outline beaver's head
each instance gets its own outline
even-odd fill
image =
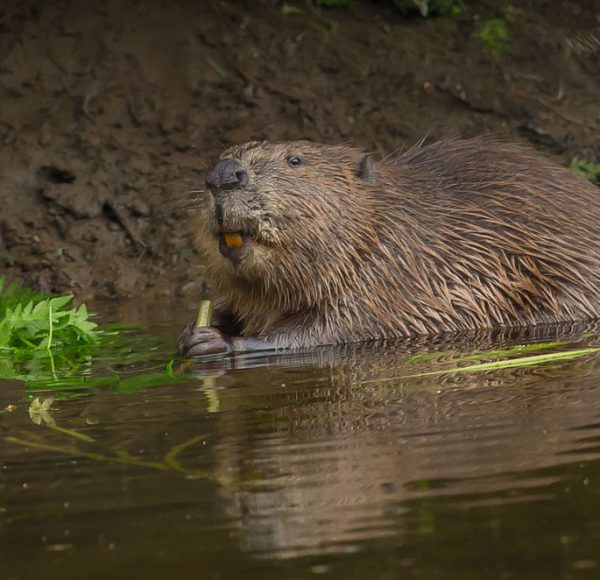
[[[200,214],[198,238],[212,274],[248,282],[266,279],[267,283],[273,283],[277,277],[286,277],[297,286],[340,264],[340,253],[347,253],[343,260],[349,264],[363,233],[361,229],[365,222],[365,213],[370,211],[370,183],[374,178],[374,169],[369,157],[359,150],[344,146],[332,146],[301,141],[281,143],[253,142],[226,150],[207,176],[208,199]]]

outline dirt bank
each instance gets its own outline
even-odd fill
[[[72,291],[81,298],[143,296],[150,298],[198,294],[202,272],[190,245],[187,207],[176,207],[181,193],[202,186],[206,168],[224,146],[251,139],[307,138],[329,142],[350,141],[385,154],[424,137],[493,133],[511,140],[528,142],[565,164],[576,155],[600,162],[600,51],[577,39],[592,38],[600,25],[600,7],[596,1],[531,0],[514,4],[481,1],[455,18],[407,18],[387,3],[354,3],[348,10],[310,11],[302,1],[292,10],[278,2],[151,1],[51,2],[39,1],[0,4],[0,270],[47,291]],[[509,33],[504,54],[494,55],[478,34],[489,19],[503,19]]]

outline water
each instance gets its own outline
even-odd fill
[[[422,374],[466,364],[460,357],[500,345],[492,340],[458,346],[451,343],[322,351],[306,355],[254,357],[176,367],[179,384],[143,386],[148,366],[138,362],[126,372],[143,378],[135,390],[109,386],[57,393],[49,411],[28,411],[27,390],[21,382],[0,383],[0,579],[58,578],[278,578],[452,578],[600,578],[600,354],[538,366],[469,373]],[[568,350],[599,341],[572,339],[549,350]],[[523,340],[503,341],[502,348]],[[171,353],[159,353],[166,363]]]

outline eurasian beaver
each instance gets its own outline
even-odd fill
[[[212,327],[195,329],[189,324],[179,336],[179,350],[192,356],[246,350],[305,347],[415,335],[593,319],[600,315],[600,190],[568,170],[524,148],[477,137],[417,146],[398,156],[376,161],[363,151],[344,145],[327,145],[308,142],[252,142],[226,150],[207,177],[207,193],[195,224],[195,235],[215,297],[217,319]]]

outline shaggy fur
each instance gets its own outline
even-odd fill
[[[223,315],[234,321],[239,335],[259,337],[282,347],[300,347],[421,334],[528,325],[597,318],[600,313],[600,189],[527,149],[482,139],[444,141],[414,148],[397,157],[371,163],[365,176],[365,154],[356,148],[300,142],[250,143],[229,149],[221,156],[238,158],[249,177],[245,188],[209,193],[196,222],[196,238]],[[222,232],[245,231],[254,237],[248,255],[237,265],[220,255],[217,236]],[[217,223],[215,203],[221,204],[223,224]],[[294,168],[287,163],[292,155],[300,158],[301,164]]]

